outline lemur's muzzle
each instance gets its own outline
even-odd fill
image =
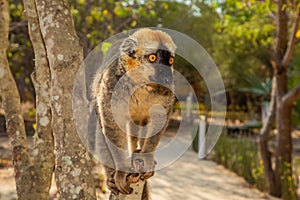
[[[171,85],[173,81],[173,78],[172,69],[168,66],[160,64],[156,64],[158,65],[153,65],[154,69],[155,67],[155,72],[154,74],[149,76],[150,81],[152,81],[157,84],[162,85]]]

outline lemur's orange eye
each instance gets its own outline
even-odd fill
[[[174,62],[174,58],[172,56],[169,60],[169,64],[172,65]]]
[[[155,62],[157,58],[155,54],[150,54],[148,57],[149,61],[151,62]]]

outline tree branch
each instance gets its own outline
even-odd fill
[[[89,41],[87,37],[87,36],[89,33],[89,29],[88,16],[90,16],[91,8],[91,2],[90,0],[86,0],[85,3],[85,9],[83,25],[82,44],[83,42],[84,57],[86,57],[87,56],[90,49],[89,48],[90,44],[89,46]]]
[[[113,32],[117,33],[121,31],[123,29],[125,29],[123,28],[135,18],[132,16],[131,16],[127,18],[121,22],[121,23],[116,26],[114,30],[116,30]]]
[[[27,21],[22,21],[20,22],[12,22],[9,27],[9,31],[12,32],[21,28],[26,27],[27,27],[27,23],[28,25]]]
[[[276,103],[276,77],[274,74],[272,81],[272,89],[271,94],[270,109],[266,120],[264,123],[262,128],[260,132],[259,143],[260,151],[263,161],[264,168],[264,172],[267,177],[268,182],[270,190],[270,193],[274,194],[276,192],[276,188],[274,184],[275,182],[275,175],[274,171],[272,167],[271,157],[271,153],[268,148],[269,133],[270,133],[275,117]]]
[[[282,101],[283,104],[286,105],[291,105],[289,106],[293,105],[296,100],[300,99],[300,82],[294,89],[290,90],[287,94],[283,96]]]
[[[76,78],[77,72],[83,61],[83,49],[75,30],[74,21],[71,12],[70,4],[68,0],[57,0],[47,1],[35,0],[39,24],[36,25],[40,30],[46,48],[46,52],[51,74],[51,82],[50,97],[52,116],[52,129],[54,134],[55,146],[55,174],[56,182],[60,195],[60,199],[96,199],[95,187],[93,177],[91,173],[92,169],[92,162],[89,153],[82,143],[80,136],[77,132],[73,115],[72,105],[73,95],[73,89]]]
[[[276,36],[276,42],[274,52],[274,58],[277,64],[276,70],[278,70],[280,71],[282,67],[281,64],[282,59],[284,56],[286,49],[287,45],[288,25],[287,3],[287,1],[285,0],[279,0],[277,4],[277,24],[276,31],[277,29]]]
[[[9,27],[9,8],[7,0],[0,0],[0,67],[0,96],[2,100],[2,107],[5,113],[7,131],[10,141],[12,149],[14,172],[18,197],[18,199],[32,199],[35,197],[30,197],[29,191],[30,185],[29,181],[31,176],[30,169],[30,159],[28,151],[28,147],[21,106],[20,98],[15,81],[10,70],[9,65],[7,58],[8,39]]]
[[[34,172],[37,178],[33,180],[35,187],[31,188],[37,199],[47,199],[49,196],[49,192],[51,185],[54,163],[55,163],[54,156],[54,142],[51,125],[51,102],[50,87],[51,81],[49,64],[48,63],[45,45],[39,28],[36,27],[39,23],[35,2],[34,0],[27,0],[22,2],[24,3],[25,13],[28,20],[28,30],[31,42],[34,50],[35,64],[35,68],[31,77],[35,89],[36,97],[36,127],[34,151],[39,153],[34,154]],[[48,120],[48,124],[44,122]]]
[[[283,68],[288,68],[288,66],[292,58],[295,46],[297,42],[296,34],[298,30],[299,26],[300,18],[300,13],[297,9],[296,14],[296,16],[292,26],[292,30],[288,44],[288,46],[282,61],[281,66],[285,67]]]
[[[264,123],[260,133],[261,137],[263,140],[267,140],[267,138],[272,127],[272,122],[273,122],[275,117],[276,99],[276,80],[275,75],[272,80],[272,90],[270,96],[271,94],[271,99],[269,108],[270,108],[267,118]]]

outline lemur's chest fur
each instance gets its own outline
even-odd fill
[[[169,89],[162,86],[156,85],[144,85],[136,90],[131,97],[131,98],[129,103],[130,115],[132,119],[136,123],[141,125],[145,125],[148,121],[150,117],[149,115],[149,111],[153,105],[159,105],[163,107],[168,115],[171,111],[172,106],[174,101],[174,97],[172,91]]]

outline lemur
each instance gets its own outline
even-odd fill
[[[113,55],[117,58],[113,60],[102,74],[96,73],[93,83],[92,89],[96,107],[96,111],[105,141],[106,147],[102,147],[106,152],[99,152],[105,154],[106,160],[112,164],[105,167],[108,179],[107,184],[108,188],[114,193],[130,194],[132,190],[130,186],[129,176],[139,177],[140,179],[145,180],[153,176],[155,167],[154,152],[167,126],[169,118],[173,109],[174,99],[173,86],[173,66],[176,46],[170,36],[163,31],[144,28],[138,30],[128,37],[122,40],[118,47],[106,54],[105,58]],[[151,122],[155,128],[155,123],[160,123],[165,122],[157,133],[153,129],[145,131],[140,131],[139,128],[147,127]],[[122,128],[115,119],[116,115],[121,119],[122,126],[128,122],[130,127],[128,132]],[[120,149],[128,152],[132,155],[130,163],[124,153],[115,149]],[[114,97],[120,109],[113,112],[114,105],[112,104]],[[129,110],[123,109],[122,105],[127,103]],[[143,199],[148,199],[148,194],[143,194]],[[120,81],[123,83],[118,86],[117,92],[114,91]],[[161,107],[154,107],[158,104]]]

